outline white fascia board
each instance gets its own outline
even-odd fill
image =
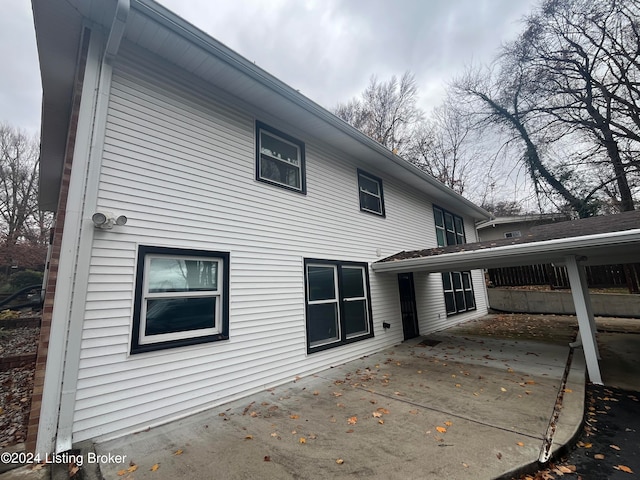
[[[640,229],[606,233],[601,234],[550,240],[494,247],[478,250],[472,250],[415,258],[376,263],[372,263],[372,270],[377,273],[391,272],[395,273],[416,271],[431,272],[439,272],[521,265],[543,263],[563,262],[567,255],[588,255],[589,249],[602,248],[611,249],[613,257],[616,247],[630,246],[635,245],[640,252]]]

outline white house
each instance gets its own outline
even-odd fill
[[[489,214],[370,139],[296,91],[151,0],[32,0],[43,87],[43,107],[40,205],[55,213],[28,444],[39,452],[65,451],[78,441],[114,437],[166,422],[382,349],[408,339],[487,313],[486,292],[481,272],[374,274],[371,263],[399,252],[477,240],[474,225]]]

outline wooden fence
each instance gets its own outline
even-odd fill
[[[493,287],[516,286],[548,285],[553,289],[570,288],[568,275],[565,267],[547,264],[543,265],[534,265],[488,269],[488,279]],[[630,293],[640,293],[640,264],[618,265],[587,266],[586,271],[588,286],[594,288],[627,288]]]

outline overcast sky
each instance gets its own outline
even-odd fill
[[[514,38],[520,30],[522,17],[530,11],[535,0],[214,0],[159,0],[162,4],[199,28],[328,109],[357,95],[364,90],[373,74],[384,81],[409,69],[416,75],[422,106],[427,111],[442,99],[446,82],[463,71],[465,64],[490,62],[502,42]],[[0,78],[0,122],[6,122],[32,133],[39,131],[41,91],[30,0],[0,0],[3,10],[0,20],[0,48],[2,67]]]

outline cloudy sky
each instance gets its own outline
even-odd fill
[[[514,38],[519,31],[521,18],[530,11],[535,0],[214,0],[159,0],[163,5],[323,106],[330,109],[362,92],[374,74],[382,81],[409,70],[416,75],[422,106],[426,111],[441,102],[446,82],[463,71],[465,65],[490,62],[502,42]],[[0,19],[0,54],[3,67],[0,76],[0,119],[33,134],[39,130],[40,108],[40,85],[37,56],[29,0],[0,0],[4,11]]]

